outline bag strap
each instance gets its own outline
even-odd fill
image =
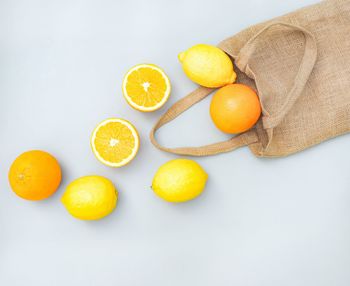
[[[292,107],[296,100],[300,95],[312,71],[316,61],[317,55],[317,47],[315,38],[310,32],[303,28],[295,25],[281,22],[275,22],[268,25],[255,35],[243,46],[237,59],[236,64],[240,70],[248,74],[248,76],[252,76],[253,74],[248,65],[249,59],[255,51],[257,45],[255,41],[266,31],[272,27],[278,25],[282,25],[290,28],[293,30],[302,32],[305,37],[305,51],[292,88],[288,93],[285,101],[281,109],[277,114],[262,117],[264,128],[275,128]],[[172,106],[163,114],[150,132],[150,139],[153,145],[159,149],[173,154],[195,156],[204,156],[213,155],[234,150],[240,147],[252,144],[258,142],[258,138],[255,130],[253,129],[232,138],[228,140],[208,145],[197,147],[191,147],[169,148],[160,145],[155,138],[156,131],[164,125],[173,120],[189,108],[203,99],[211,93],[213,89],[203,87],[199,87],[188,95],[177,102]]]
[[[199,147],[192,147],[170,148],[164,147],[158,143],[155,137],[156,131],[164,125],[173,120],[189,108],[203,99],[211,93],[213,89],[203,87],[199,87],[191,93],[177,102],[166,111],[164,115],[162,115],[151,131],[150,134],[150,139],[154,146],[163,151],[171,153],[180,155],[199,156],[208,156],[231,151],[240,147],[245,146],[257,141],[258,139],[254,131],[249,131],[236,136],[226,141],[216,143]]]
[[[259,44],[257,40],[260,37],[268,30],[275,26],[285,26],[291,30],[300,32],[304,35],[305,41],[305,47],[302,59],[291,89],[287,93],[283,104],[276,114],[264,114],[262,119],[264,128],[267,129],[271,129],[279,125],[282,120],[290,110],[301,94],[306,84],[315,65],[317,57],[317,43],[314,35],[302,27],[284,22],[273,22],[266,26],[251,38],[240,51],[236,61],[235,62],[238,68],[250,77],[254,79],[254,75],[249,66],[249,61]]]

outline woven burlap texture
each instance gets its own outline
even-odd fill
[[[326,140],[350,131],[350,0],[328,0],[261,24],[253,26],[221,42],[218,46],[230,56],[235,64],[238,75],[238,82],[244,83],[250,86],[258,92],[262,108],[262,116],[254,128],[227,141],[199,147],[166,148],[160,145],[155,137],[155,131],[210,94],[213,90],[208,88],[200,87],[176,103],[161,117],[152,130],[150,136],[151,142],[161,150],[181,155],[204,156],[217,154],[230,151],[247,144],[256,156],[269,157],[275,157],[284,156],[295,153]]]

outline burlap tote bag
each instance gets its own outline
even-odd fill
[[[230,151],[247,144],[256,156],[271,157],[288,155],[305,149],[328,139],[350,131],[350,0],[328,0],[302,9],[295,12],[264,23],[253,26],[220,43],[219,47],[231,57],[235,64],[238,75],[238,81],[250,86],[258,92],[262,108],[262,116],[254,128],[227,141],[199,147],[166,148],[160,145],[155,138],[155,132],[162,126],[175,118],[180,114],[210,94],[214,90],[201,87],[176,103],[164,114],[156,124],[151,132],[150,137],[152,143],[161,150],[181,155],[204,156]]]

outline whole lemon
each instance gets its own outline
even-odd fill
[[[101,176],[92,175],[79,178],[75,180],[68,185],[64,194],[61,200],[63,204],[71,215],[79,219],[86,220],[98,220],[110,214],[115,209],[118,198],[118,193],[112,182],[106,178]]]
[[[10,168],[8,176],[10,185],[13,191],[20,197],[27,200],[33,200],[33,201],[46,199],[56,192],[61,182],[61,171],[59,163],[53,156],[46,152],[38,150],[31,150],[23,153],[15,159]]]
[[[236,74],[234,70],[232,62],[228,55],[220,49],[214,46],[203,44],[198,44],[179,54],[178,57],[185,73],[191,80],[200,85],[211,88],[221,87],[227,84],[232,83],[236,80]]]
[[[184,202],[195,198],[203,192],[208,176],[201,166],[196,161],[185,159],[176,159],[168,162],[161,166],[156,173],[153,180],[152,187],[153,191],[161,198],[169,202]]]

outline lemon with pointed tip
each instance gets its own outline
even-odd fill
[[[186,159],[175,159],[166,163],[159,168],[154,177],[152,184],[153,191],[160,197],[166,201],[176,203],[189,201],[199,196],[203,191],[205,187],[208,175],[198,163],[192,160]]]
[[[105,177],[94,175],[81,177],[75,180],[68,185],[64,194],[61,200],[68,212],[74,217],[83,220],[98,220],[110,214],[115,209],[118,198],[118,194],[116,189],[111,181]]]
[[[211,88],[217,88],[235,82],[236,76],[232,62],[228,55],[223,51],[215,46],[203,44],[198,44],[179,54],[178,57],[185,73],[191,80],[200,85]]]

